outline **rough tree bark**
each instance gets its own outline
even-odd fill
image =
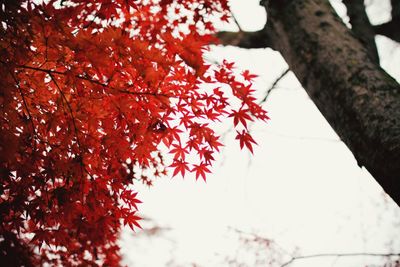
[[[360,1],[343,1],[347,6],[353,30],[349,30],[337,15],[327,0],[275,0],[273,1],[260,1],[267,11],[268,22],[261,31],[249,33],[220,32],[219,36],[223,44],[247,48],[269,47],[280,52],[307,92],[310,97],[333,128],[352,152],[360,166],[365,166],[390,197],[400,206],[400,85],[379,66],[373,35],[388,23],[374,27],[369,22],[364,9],[360,9]],[[387,37],[397,36],[399,29],[385,26]],[[399,0],[392,0],[393,6],[392,17],[397,19],[398,5]]]

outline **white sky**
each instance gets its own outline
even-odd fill
[[[281,81],[264,106],[268,111],[271,118],[268,124],[258,123],[251,128],[258,144],[252,157],[247,151],[241,151],[233,133],[227,134],[225,140],[226,146],[205,183],[187,175],[184,181],[181,177],[159,179],[151,189],[138,186],[140,198],[143,202],[139,208],[142,215],[153,221],[143,222],[144,230],[133,234],[127,229],[120,240],[125,263],[129,266],[240,266],[236,263],[229,265],[225,259],[234,259],[247,264],[242,266],[255,266],[254,260],[272,252],[258,249],[246,250],[246,246],[238,240],[238,235],[234,229],[272,239],[287,251],[293,252],[297,247],[300,255],[320,253],[373,252],[377,253],[400,252],[400,210],[392,200],[388,198],[367,171],[360,169],[348,148],[342,143],[299,84],[294,75],[290,74]],[[218,60],[226,59],[236,61],[240,68],[250,70],[260,76],[255,84],[260,97],[287,66],[279,54],[269,49],[245,50],[232,47],[217,47],[210,56]],[[264,25],[265,15],[262,8],[258,7],[258,0],[234,0],[232,4],[234,14],[244,30],[257,30]],[[400,82],[400,46],[384,37],[376,37],[383,67]],[[289,266],[321,266],[350,267],[383,262],[381,258],[361,257],[344,258],[323,258],[298,261]],[[374,23],[380,23],[390,18],[389,1],[369,0],[367,11]],[[146,230],[155,225],[168,228],[160,236],[146,237]],[[341,15],[345,10],[340,0],[332,0],[333,4]]]

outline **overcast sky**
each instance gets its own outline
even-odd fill
[[[288,74],[278,85],[264,105],[271,119],[268,123],[256,123],[251,127],[258,145],[252,156],[246,151],[241,151],[233,133],[226,134],[224,140],[226,146],[217,159],[212,174],[207,177],[207,183],[197,181],[191,176],[159,179],[151,189],[137,185],[142,203],[139,208],[142,215],[152,220],[143,222],[144,230],[133,234],[128,230],[124,231],[121,241],[124,263],[130,266],[150,267],[165,266],[202,266],[238,266],[228,264],[229,259],[255,267],[255,259],[262,259],[276,252],[275,256],[282,256],[281,262],[290,259],[289,253],[297,251],[299,255],[322,253],[374,252],[378,253],[400,252],[400,210],[392,200],[388,198],[367,171],[358,167],[352,154],[334,132],[305,92],[293,74]],[[214,47],[208,57],[219,61],[223,59],[234,60],[241,69],[248,69],[260,76],[254,86],[260,98],[287,66],[279,54],[269,49],[247,50],[230,47]],[[266,17],[263,9],[258,6],[258,0],[232,1],[232,9],[242,28],[249,31],[263,28]],[[400,82],[400,46],[384,37],[376,37],[383,67]],[[333,258],[298,260],[289,266],[321,266],[350,267],[383,262],[380,258],[365,257]],[[389,1],[367,1],[369,6],[367,10],[373,23],[380,23],[391,18]],[[274,241],[269,248],[257,247],[253,243],[245,244],[238,238],[252,237],[252,233]],[[167,228],[159,235],[146,238],[146,231],[155,225]],[[339,0],[332,1],[339,14],[345,14],[345,9]],[[224,25],[225,29],[235,30],[235,25]],[[220,129],[228,129],[230,121]]]

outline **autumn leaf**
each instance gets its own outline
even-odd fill
[[[257,75],[253,74],[252,74],[247,70],[246,70],[241,73],[242,75],[245,80],[250,82],[254,80],[254,78],[258,77]]]
[[[239,140],[241,149],[245,146],[249,149],[251,153],[253,153],[253,149],[252,144],[257,144],[250,134],[246,131],[244,129],[241,133],[238,131],[235,139],[238,140]]]
[[[174,168],[173,177],[177,175],[178,173],[182,173],[181,174],[183,178],[185,175],[186,170],[190,170],[188,166],[188,163],[182,160],[174,160],[174,162],[168,167]]]
[[[204,163],[202,163],[198,165],[194,164],[193,166],[194,166],[191,172],[195,172],[196,180],[201,176],[204,181],[206,181],[206,173],[210,173],[211,171],[207,168],[208,164],[203,162]]]
[[[249,114],[249,110],[247,109],[240,109],[237,111],[233,110],[229,117],[233,117],[234,121],[234,126],[237,126],[239,122],[247,129],[247,121],[253,121]]]
[[[189,151],[185,148],[180,145],[182,144],[172,144],[173,149],[171,149],[169,153],[174,154],[174,159],[180,159],[185,160],[185,155],[189,154]]]

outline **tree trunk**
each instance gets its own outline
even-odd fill
[[[396,81],[377,65],[376,60],[370,58],[370,50],[344,25],[327,0],[293,0],[277,1],[261,1],[267,10],[268,18],[266,27],[257,34],[266,37],[264,45],[267,45],[281,53],[317,107],[340,137],[353,153],[359,165],[365,167],[393,200],[400,206],[400,86]],[[250,47],[248,37],[256,39],[253,32],[252,36],[242,33],[235,41],[237,46]],[[223,43],[228,44],[221,33]]]

